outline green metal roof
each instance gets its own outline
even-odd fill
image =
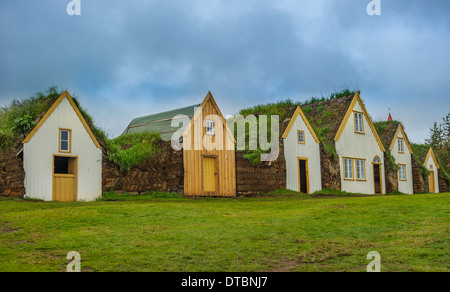
[[[181,127],[176,128],[171,126],[172,119],[178,115],[184,115],[189,117],[189,119],[192,119],[196,109],[201,105],[199,104],[194,105],[156,114],[140,117],[133,119],[125,130],[122,135],[132,133],[151,132],[155,132],[159,133],[164,141],[170,141],[173,133],[180,129]]]

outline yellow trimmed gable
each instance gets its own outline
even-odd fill
[[[67,98],[73,109],[76,113],[93,142],[97,148],[102,149],[99,143],[86,121],[78,108],[68,92],[64,91],[51,107],[41,119],[38,123],[22,142],[23,144],[29,142],[50,116],[64,99]]]
[[[433,151],[431,147],[430,148],[428,152],[424,164],[425,167],[430,157],[432,158],[435,164],[437,169],[439,169],[439,165]]]
[[[298,106],[285,131],[282,137],[283,139],[287,138],[287,137],[293,126],[298,116],[301,116],[304,122],[317,143],[320,143],[320,141],[317,136],[315,132],[310,124],[308,120],[301,109],[300,106]]]
[[[402,134],[403,140],[405,141],[408,148],[411,154],[413,154],[413,151],[408,139],[405,133],[401,123],[400,123],[395,134],[389,149],[391,152],[395,146],[395,142],[397,141],[400,131]]]
[[[358,102],[364,114],[372,132],[382,152],[385,152],[385,149],[379,136],[376,130],[364,105],[360,96],[359,92],[357,92],[354,97],[344,117],[343,121],[342,121],[334,139],[336,143],[340,138],[349,119],[353,112],[353,110],[357,102]]]

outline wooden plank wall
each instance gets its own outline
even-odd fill
[[[227,127],[226,123],[220,122],[222,130],[219,136],[216,130],[215,136],[211,140],[204,144],[200,141],[202,141],[206,133],[206,129],[203,125],[204,120],[210,115],[217,115],[223,118],[217,110],[211,97],[207,97],[202,104],[202,110],[201,114],[196,114],[189,125],[190,129],[185,133],[184,142],[190,145],[190,150],[183,149],[184,177],[184,194],[187,196],[223,196],[228,197],[236,195],[235,151],[233,145],[233,150],[227,150],[226,143]],[[203,191],[202,162],[202,156],[217,156],[218,174],[218,184],[216,193],[208,193]],[[198,141],[202,147],[201,150],[195,150],[194,140],[196,131],[203,134],[198,135],[202,140]],[[214,139],[221,139],[216,141],[223,145],[223,150],[207,150],[216,140]],[[216,125],[219,121],[214,120]]]

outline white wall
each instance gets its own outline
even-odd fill
[[[348,120],[346,125],[339,139],[336,143],[336,150],[339,157],[342,190],[346,192],[368,194],[374,194],[373,166],[372,162],[375,156],[379,156],[382,164],[381,169],[382,193],[386,193],[385,183],[384,160],[384,155],[380,148],[374,135],[368,123],[367,117],[364,114],[364,128],[365,134],[358,134],[354,132],[354,114],[352,113]],[[356,179],[353,181],[344,180],[344,174],[343,157],[357,158],[366,160],[365,164],[366,170],[366,181],[357,181]],[[357,101],[353,110],[362,112],[362,108]],[[354,177],[356,177],[356,165],[354,168]]]
[[[411,153],[408,148],[406,144],[406,139],[405,141],[402,131],[399,131],[397,137],[395,137],[394,146],[390,154],[395,158],[395,162],[398,164],[402,164],[406,165],[406,181],[400,181],[397,173],[398,186],[398,190],[403,193],[408,194],[413,194],[413,179],[412,168]],[[397,138],[403,138],[404,140],[404,153],[399,153],[398,148],[398,142]]]
[[[287,174],[286,178],[287,182],[287,188],[295,191],[299,191],[298,157],[304,157],[308,158],[309,178],[310,193],[323,189],[322,188],[320,158],[320,150],[319,145],[315,140],[301,116],[299,115],[296,120],[284,142],[284,152],[286,163],[286,168]],[[297,130],[302,130],[305,134],[305,144],[299,144],[297,141]]]
[[[434,171],[435,181],[435,192],[438,193],[439,193],[439,183],[438,170],[435,163],[434,162],[433,158],[430,156],[428,160],[425,165],[425,167],[429,170]],[[432,166],[432,169],[429,167]]]
[[[25,185],[26,197],[40,199],[47,201],[52,201],[53,161],[53,155],[65,156],[59,152],[59,129],[63,128],[72,129],[71,153],[65,155],[72,156],[78,156],[78,200],[89,201],[94,200],[102,195],[102,153],[101,149],[97,148],[72,107],[68,99],[64,98],[58,106],[32,138],[31,140],[24,144],[24,155]]]

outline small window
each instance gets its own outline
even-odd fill
[[[400,153],[404,153],[404,143],[403,139],[398,139],[398,152]]]
[[[305,142],[304,131],[298,130],[298,143],[301,144],[305,144]]]
[[[354,113],[355,117],[355,132],[358,133],[364,133],[363,118],[363,114],[358,112],[356,112]]]
[[[71,130],[65,129],[60,129],[60,140],[59,151],[62,152],[71,152]]]
[[[349,180],[353,180],[353,159],[345,158],[344,161],[344,167],[345,179]]]
[[[209,135],[214,135],[214,122],[210,120],[206,120],[206,134]]]
[[[357,174],[357,180],[365,180],[365,161],[363,160],[356,160]]]
[[[399,165],[399,180],[404,181],[406,181],[406,166],[404,165]]]
[[[376,163],[377,164],[381,162],[379,157],[377,156],[375,156],[373,162],[374,163]]]
[[[430,165],[429,168],[432,169],[433,169],[433,165]]]

